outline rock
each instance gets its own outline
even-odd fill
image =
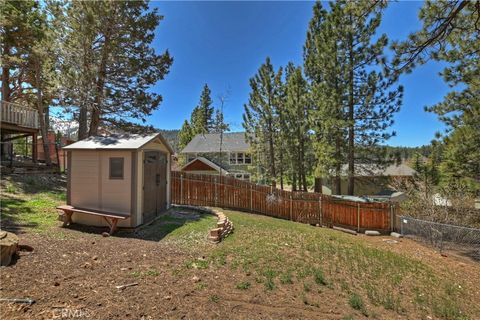
[[[170,296],[164,296],[163,299],[166,300],[171,300],[172,297]]]
[[[200,280],[200,278],[196,276],[193,276],[192,279],[194,282],[199,282]]]
[[[111,235],[107,232],[102,232],[102,236],[104,237],[108,237]]]
[[[2,266],[6,266],[10,265],[12,261],[12,257],[17,253],[19,239],[15,234],[8,232],[0,230],[0,251],[1,249],[0,264]]]
[[[391,235],[393,237],[399,238],[403,238],[403,235],[400,234],[396,232],[391,232],[390,236]]]
[[[61,284],[57,281],[55,281],[53,285],[55,286],[59,286]]]
[[[377,236],[381,235],[380,232],[371,230],[366,230],[365,233],[365,235],[372,236]]]
[[[98,256],[95,256],[91,259],[96,260],[98,259]]]
[[[354,235],[357,235],[357,232],[356,231],[344,228],[335,226],[333,226],[333,229],[347,233]]]
[[[397,240],[387,239],[382,239],[382,241],[383,241],[390,244],[397,244],[398,242]]]

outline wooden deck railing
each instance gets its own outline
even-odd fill
[[[279,218],[310,224],[318,224],[330,226],[342,226],[359,231],[370,230],[390,231],[394,229],[395,217],[395,206],[390,203],[366,203],[346,201],[329,196],[317,193],[296,192],[284,191],[267,186],[258,185],[230,177],[194,174],[179,172],[171,172],[172,181],[171,188],[172,203],[179,204],[205,206],[213,206],[243,210]]]
[[[14,103],[4,101],[0,101],[1,118],[1,122],[13,124],[18,126],[36,129],[40,128],[39,127],[39,115],[38,111],[32,108],[24,106]]]

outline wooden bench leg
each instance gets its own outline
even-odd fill
[[[111,235],[116,231],[117,227],[118,219],[112,218],[110,218],[104,217],[104,219],[108,224],[110,226],[110,230],[109,234]]]
[[[111,223],[110,230],[109,234],[112,235],[114,235],[112,234],[116,231],[118,220],[119,219],[110,219],[112,220]]]
[[[65,210],[64,212],[65,218],[63,223],[63,227],[69,226],[71,224],[72,220],[72,216],[73,212],[71,211]]]

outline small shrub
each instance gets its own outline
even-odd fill
[[[152,269],[144,272],[136,271],[132,272],[131,275],[131,276],[136,277],[141,277],[148,276],[155,277],[159,275],[160,273],[157,271]]]
[[[141,272],[137,271],[135,271],[131,273],[131,276],[136,277],[140,277],[141,276]]]
[[[352,295],[351,293],[349,300],[349,304],[353,309],[358,310],[363,310],[364,308],[364,303],[362,299],[358,294],[354,293]]]
[[[318,269],[317,268],[314,272],[314,278],[316,283],[320,285],[327,285],[327,281],[326,281],[322,270]]]
[[[293,284],[292,275],[290,272],[289,272],[282,274],[280,277],[280,282],[283,284]]]
[[[217,295],[211,295],[210,297],[210,301],[215,302],[213,303],[218,303],[220,299]]]
[[[268,269],[264,271],[263,274],[265,277],[265,281],[264,283],[267,290],[272,290],[275,288],[274,279],[275,275],[276,275],[275,271],[271,270],[272,269]]]
[[[197,289],[200,290],[204,289],[208,286],[204,283],[198,283],[196,286]]]
[[[238,289],[243,290],[248,290],[246,289],[250,288],[251,284],[248,282],[241,282],[236,285],[237,290]]]
[[[266,289],[269,290],[273,290],[275,288],[275,284],[274,283],[273,278],[267,277],[264,284],[265,284]]]
[[[341,319],[344,320],[354,320],[354,317],[352,315],[348,315],[346,316],[345,316]]]
[[[160,273],[158,271],[151,269],[153,270],[149,270],[144,273],[145,276],[158,276]]]

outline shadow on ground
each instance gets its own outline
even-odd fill
[[[132,238],[157,242],[162,240],[168,235],[176,230],[185,226],[191,223],[195,223],[195,226],[191,224],[191,229],[200,231],[207,236],[209,227],[212,227],[207,219],[215,216],[205,213],[200,213],[196,211],[186,209],[172,208],[161,214],[152,221],[135,229],[120,228],[112,237]],[[77,224],[71,224],[68,228],[76,231],[94,234],[101,234],[109,231],[109,227],[102,227],[88,226]]]
[[[2,195],[2,197],[0,200],[0,229],[18,234],[25,233],[27,228],[36,228],[38,225],[38,223],[29,221],[30,222],[26,222],[22,221],[22,215],[28,214],[32,214],[33,210],[28,206],[28,201],[21,199],[11,197],[7,195]]]

